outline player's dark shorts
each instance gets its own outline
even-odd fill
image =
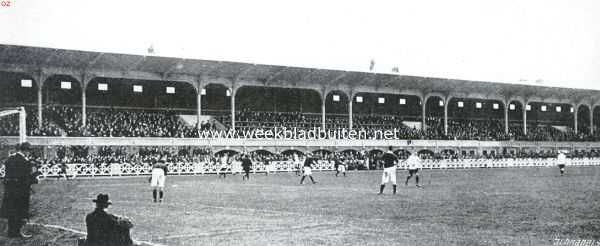
[[[559,169],[561,169],[565,168],[565,164],[558,164]]]
[[[243,169],[245,173],[250,173],[250,168],[245,168]]]
[[[409,169],[409,171],[408,169],[409,175],[413,175],[418,173],[418,169]]]

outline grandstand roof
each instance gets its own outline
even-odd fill
[[[369,92],[416,95],[422,97],[433,95],[467,98],[496,99],[504,102],[508,100],[533,101],[552,103],[585,104],[593,107],[600,102],[600,91],[551,87],[449,79],[348,71],[282,66],[168,57],[109,53],[0,44],[0,71],[30,73],[35,79],[35,74],[42,73],[49,75],[59,74],[70,75],[77,79],[99,77],[178,81],[190,82],[193,86],[199,81],[229,85],[237,87],[246,85],[309,88],[327,92],[335,90],[340,90],[347,93]]]

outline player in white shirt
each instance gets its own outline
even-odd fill
[[[157,203],[157,190],[159,193],[159,202],[162,202],[164,194],[164,189],[166,177],[166,174],[168,170],[165,161],[165,160],[160,159],[162,160],[160,160],[153,164],[150,183],[153,190],[153,201]]]
[[[300,176],[300,172],[302,168],[302,162],[296,152],[295,154],[294,152],[293,156],[293,160],[295,168],[295,172],[297,176]]]
[[[567,163],[567,158],[565,154],[563,153],[566,152],[561,150],[557,156],[557,165],[559,168],[561,176],[565,175],[564,174],[564,170]]]
[[[220,159],[220,168],[218,172],[219,178],[222,174],[223,178],[226,178],[226,173],[229,168],[228,161],[229,161],[229,157],[228,154],[224,154]]]
[[[419,187],[419,179],[418,172],[422,167],[421,159],[419,157],[416,152],[417,151],[413,151],[409,157],[407,158],[406,163],[408,167],[409,176],[407,176],[405,183],[405,185],[408,185],[408,182],[410,178],[414,175],[416,180],[416,186]]]
[[[231,161],[231,167],[232,175],[234,175],[238,173],[240,173],[242,172],[241,157],[239,160],[237,156],[236,157],[232,157],[233,161]]]

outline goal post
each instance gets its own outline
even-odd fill
[[[14,108],[8,108],[0,110],[0,117],[4,117],[9,116],[14,114],[18,114],[19,116],[19,143],[22,143],[26,141],[26,112],[24,107],[18,107]]]

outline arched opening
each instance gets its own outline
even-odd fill
[[[348,97],[345,93],[341,91],[336,90],[329,92],[326,96],[325,104],[326,112],[326,128],[331,129],[346,128],[349,126],[348,107],[349,101]]]
[[[236,94],[236,128],[264,128],[285,127],[290,128],[294,127],[301,128],[307,128],[321,125],[321,101],[320,96],[317,91],[306,89],[283,88],[277,87],[244,86],[239,88]],[[226,114],[223,118],[224,123],[230,123],[230,114]]]
[[[18,73],[0,72],[0,106],[5,107],[25,106],[32,107],[37,104],[37,100],[38,82],[36,81],[30,76],[26,74]]]
[[[201,97],[201,109],[203,114],[214,115],[229,115],[231,107],[230,88],[222,84],[210,83],[205,86],[205,87],[200,89]]]
[[[249,152],[251,153],[260,155],[269,156],[273,155],[275,154],[267,150],[261,149],[258,150],[256,150]]]
[[[71,76],[65,75],[53,75],[46,79],[43,85],[43,101],[45,105],[57,104],[64,105],[69,105],[77,107],[81,107],[81,97],[82,89],[79,81]]]
[[[395,154],[399,157],[397,158],[404,159],[409,158],[407,157],[411,155],[411,152],[409,150],[403,149],[397,149],[399,150],[395,150],[394,153]]]
[[[294,149],[287,149],[289,150],[282,151],[281,154],[285,156],[293,156],[295,154],[300,157],[305,155],[304,154],[302,151],[301,151]]]
[[[448,134],[451,139],[466,140],[494,140],[505,139],[504,120],[503,122],[504,114],[502,102],[495,100],[487,100],[464,98],[452,98],[448,103]]]
[[[595,136],[600,136],[600,134],[598,131],[599,128],[600,130],[600,106],[597,106],[593,107],[593,127],[594,131],[593,131]]]
[[[434,158],[435,153],[431,150],[425,149],[421,150],[420,150],[417,152],[422,159],[430,159]]]
[[[369,169],[382,169],[382,164],[380,160],[380,159],[383,154],[385,152],[379,149],[373,149],[368,151]]]
[[[445,149],[441,151],[440,152],[439,154],[442,159],[454,159],[458,158],[458,151],[454,149]]]
[[[197,104],[195,88],[191,84],[183,82],[159,81],[134,80],[117,78],[96,77],[89,82],[86,88],[86,103],[90,108],[99,107],[130,108],[136,108],[177,111],[189,114],[195,114]]]
[[[333,152],[329,150],[323,149],[317,149],[319,150],[314,150],[312,153],[316,156],[320,158],[326,158],[332,154]]]
[[[61,135],[56,130],[51,127],[39,127],[38,124],[37,100],[38,84],[30,75],[19,73],[0,72],[0,107],[25,107],[27,115],[26,121],[27,135],[44,136],[52,136]],[[10,116],[0,118],[0,136],[17,136],[19,133],[18,127],[19,121],[19,116],[15,114]]]
[[[524,109],[522,103],[519,101],[513,100],[508,103],[508,108],[509,130],[509,134],[511,139],[521,138],[524,134],[523,129],[523,115],[522,110]]]
[[[425,110],[426,110],[425,114],[426,134],[431,138],[438,139],[445,135],[444,128],[444,123],[443,119],[444,115],[444,106],[447,102],[444,101],[441,97],[437,96],[431,96],[426,99],[425,104]]]
[[[588,106],[584,105],[580,105],[578,109],[578,115],[577,113],[578,121],[578,126],[577,124],[578,129],[578,133],[581,137],[582,136],[590,132],[590,110]]]
[[[239,154],[239,152],[235,150],[225,149],[226,150],[221,150],[214,153],[214,156],[217,157],[221,157],[225,155],[232,156]]]

